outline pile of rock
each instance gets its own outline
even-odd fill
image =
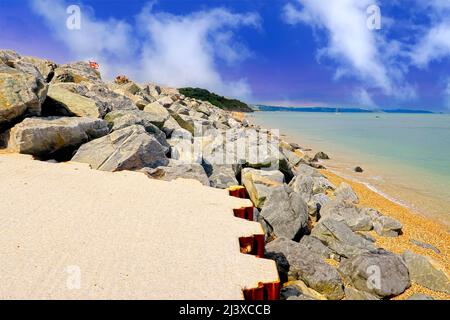
[[[0,51],[0,136],[4,138],[3,145],[15,152],[30,154],[42,159],[71,160],[90,164],[92,168],[105,171],[134,170],[143,172],[153,179],[171,180],[178,178],[196,179],[205,185],[223,189],[240,184],[244,185],[256,209],[255,220],[261,222],[266,232],[267,256],[276,260],[282,280],[287,282],[282,291],[282,299],[377,299],[393,297],[402,293],[415,281],[435,290],[448,291],[448,277],[425,258],[407,253],[402,257],[377,247],[368,231],[374,230],[380,236],[395,237],[401,235],[401,223],[372,209],[359,206],[359,198],[348,184],[334,186],[317,168],[322,167],[317,161],[330,158],[321,152],[309,158],[298,145],[285,142],[274,133],[239,119],[207,102],[185,97],[175,89],[151,84],[138,84],[123,76],[110,83],[102,81],[100,73],[83,62],[59,65],[47,60],[21,56],[14,51]]]

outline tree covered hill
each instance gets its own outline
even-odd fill
[[[251,108],[245,103],[236,99],[229,99],[211,92],[205,89],[197,88],[193,88],[187,87],[189,88],[180,88],[179,92],[187,97],[194,98],[200,100],[207,101],[216,106],[224,110],[230,111],[245,112],[253,112],[253,109]]]

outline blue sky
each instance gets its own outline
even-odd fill
[[[355,106],[371,108],[401,108],[438,110],[450,110],[450,0],[372,0],[180,0],[136,1],[102,0],[98,1],[46,0],[0,0],[0,47],[16,50],[22,54],[49,58],[59,63],[93,59],[99,62],[105,78],[110,79],[119,74],[125,74],[139,82],[151,81],[174,86],[201,86],[228,96],[238,97],[252,103],[298,106]],[[66,26],[68,5],[80,5],[81,29],[71,30]],[[381,30],[372,30],[367,25],[375,15],[367,8],[375,4],[381,9]]]

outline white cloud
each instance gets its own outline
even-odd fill
[[[259,27],[259,19],[257,15],[251,14],[244,15],[240,14],[233,14],[226,10],[220,9],[198,12],[183,16],[178,16],[165,13],[154,13],[149,9],[142,12],[139,17],[139,24],[145,27],[149,37],[143,48],[143,68],[151,77],[165,83],[180,87],[185,86],[196,86],[210,88],[216,91],[228,93],[240,97],[250,95],[250,88],[244,79],[228,82],[223,79],[217,70],[217,59],[222,59],[229,63],[234,63],[244,58],[248,51],[234,39],[233,30],[243,26]]]
[[[246,79],[225,80],[219,72],[218,61],[222,60],[229,64],[234,64],[249,56],[249,52],[244,45],[235,39],[235,31],[244,26],[259,28],[259,16],[255,14],[235,14],[223,9],[216,9],[198,12],[181,16],[161,12],[154,13],[152,4],[145,6],[133,25],[124,21],[111,18],[106,20],[96,18],[91,8],[83,6],[81,11],[82,21],[80,30],[69,30],[66,26],[67,15],[66,10],[68,5],[62,0],[31,0],[34,11],[44,18],[56,38],[63,42],[76,59],[86,60],[94,59],[100,63],[102,73],[108,80],[120,74],[124,74],[137,81],[145,82],[150,81],[176,87],[185,86],[199,86],[226,95],[242,98],[249,98],[252,93]]]
[[[287,23],[293,24],[300,23],[304,23],[310,25],[315,28],[326,29],[328,37],[328,45],[324,48],[320,49],[321,54],[329,57],[338,62],[338,72],[336,76],[338,78],[343,75],[351,75],[356,76],[362,80],[370,86],[380,88],[387,94],[394,94],[393,84],[389,76],[388,71],[383,62],[377,44],[377,40],[376,33],[370,30],[367,26],[367,22],[368,16],[366,12],[367,8],[374,3],[372,0],[341,0],[337,1],[319,0],[297,0],[302,6],[302,10],[298,9],[292,4],[288,4],[284,7],[283,15]]]
[[[444,58],[450,56],[450,22],[443,22],[434,26],[430,29],[428,31],[418,43],[415,47],[412,53],[412,60],[420,67],[427,67],[431,61],[439,60]]]
[[[375,102],[373,100],[371,96],[366,89],[362,88],[360,88],[354,93],[354,97],[359,106],[368,108],[373,109],[375,109],[377,106]]]

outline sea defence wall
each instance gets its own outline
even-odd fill
[[[93,170],[86,164],[72,163],[56,163],[37,161],[28,156],[15,154],[2,154],[0,158],[0,244],[1,252],[0,275],[0,299],[274,299],[278,297],[279,278],[274,261],[262,258],[261,241],[264,233],[259,223],[246,220],[252,206],[251,201],[228,195],[230,191],[205,187],[196,181],[179,179],[171,182],[152,180],[142,173],[125,171],[115,173]]]

